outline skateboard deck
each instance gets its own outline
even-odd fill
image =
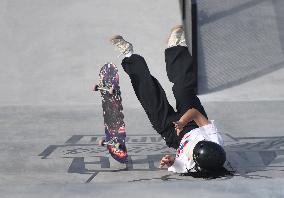
[[[94,91],[100,91],[102,99],[102,104],[104,121],[105,133],[105,138],[99,141],[100,146],[106,146],[109,152],[113,158],[117,161],[121,163],[126,163],[128,159],[127,149],[125,142],[126,134],[125,127],[123,110],[121,94],[119,83],[119,76],[117,67],[111,63],[107,63],[100,69],[99,78],[99,83],[95,86]]]

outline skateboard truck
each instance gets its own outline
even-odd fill
[[[100,87],[99,85],[95,85],[94,91],[105,91],[109,93],[110,94],[115,94],[120,95],[121,94],[120,90],[115,90],[112,86],[111,88],[105,87]]]

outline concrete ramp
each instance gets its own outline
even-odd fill
[[[223,134],[228,160],[226,167],[236,173],[207,178],[176,174],[159,168],[159,161],[165,153],[176,153],[171,149],[167,148],[164,141],[153,129],[134,93],[129,79],[119,66],[127,137],[127,143],[130,160],[127,165],[118,164],[110,157],[105,148],[99,147],[96,141],[104,135],[103,119],[100,94],[91,91],[101,65],[110,60],[120,66],[121,59],[107,40],[111,34],[121,34],[134,43],[135,51],[145,57],[152,75],[158,79],[164,88],[171,104],[175,107],[175,101],[171,91],[171,85],[166,76],[163,50],[171,27],[181,22],[181,18],[191,23],[191,7],[183,7],[187,13],[180,15],[179,1],[167,0],[111,0],[105,1],[83,0],[0,0],[0,156],[0,186],[1,198],[46,197],[164,197],[237,197],[283,197],[284,170],[284,126],[283,117],[284,111],[283,24],[282,15],[284,8],[283,0],[204,0],[192,1],[198,8],[196,15],[198,31],[186,27],[189,46],[195,56],[198,55],[199,85],[200,97],[210,119],[214,119],[218,129]],[[198,42],[192,42],[191,37],[198,36]],[[191,6],[190,1],[183,0],[185,6]]]

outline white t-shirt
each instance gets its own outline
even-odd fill
[[[170,167],[169,166],[168,171],[170,171],[178,173],[186,173],[189,171],[193,172],[192,168],[195,166],[195,163],[192,156],[193,156],[193,149],[198,142],[204,140],[211,141],[223,146],[223,140],[220,134],[214,124],[214,120],[211,120],[211,123],[207,125],[194,129],[184,135],[177,150],[177,152],[174,164]]]

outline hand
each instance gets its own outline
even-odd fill
[[[178,137],[181,132],[182,132],[183,128],[185,125],[184,123],[180,121],[173,122],[174,126],[175,124],[175,128],[177,135]]]
[[[169,167],[172,166],[175,160],[175,157],[174,157],[170,155],[166,155],[161,159],[160,164],[160,168],[163,168],[165,165]]]

